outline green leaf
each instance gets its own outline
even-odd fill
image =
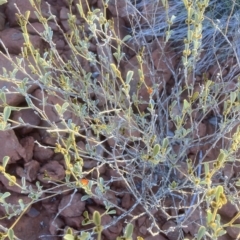
[[[96,226],[100,226],[101,224],[101,216],[99,212],[98,211],[94,211],[93,216],[93,221]]]
[[[3,113],[3,118],[4,122],[7,122],[11,114],[11,107],[5,107]]]
[[[108,211],[109,216],[111,214],[116,214],[116,210],[112,210]]]
[[[128,239],[129,238],[131,238],[133,233],[133,224],[129,223],[130,224],[127,224],[124,237]]]
[[[11,194],[8,192],[6,192],[2,194],[0,192],[0,203],[4,203],[5,202],[5,198],[9,197]]]
[[[62,112],[62,107],[58,104],[57,104],[54,106],[57,112],[57,113],[61,114]]]
[[[164,138],[163,141],[162,146],[165,150],[168,146],[169,144],[169,142],[168,138]]]
[[[210,224],[212,220],[213,215],[211,211],[211,210],[208,209],[207,212],[207,224]]]
[[[219,202],[220,198],[220,194],[224,193],[223,192],[223,186],[217,186],[216,189],[216,194],[215,192],[216,196],[215,194],[216,202]]]
[[[82,196],[81,201],[84,201],[90,198],[91,197],[87,195],[83,195],[85,196]]]
[[[160,145],[158,144],[156,144],[153,149],[153,155],[154,157],[159,153],[160,149]]]
[[[7,234],[10,240],[14,240],[14,233],[13,229],[8,229],[8,230]]]
[[[201,226],[198,231],[197,236],[197,240],[201,240],[203,237],[204,235],[205,237],[206,228],[203,226]]]
[[[6,104],[6,94],[4,92],[0,92],[0,98],[2,101],[2,102]]]
[[[131,35],[127,35],[121,40],[124,42],[125,42],[131,38],[133,37]]]
[[[183,110],[187,110],[190,109],[191,105],[186,99],[184,99],[183,106]]]
[[[8,2],[6,1],[8,0],[0,0],[0,5],[2,5]]]
[[[217,159],[217,161],[220,161],[218,162],[223,163],[226,158],[226,154],[221,150],[220,149],[220,153]]]
[[[127,73],[126,80],[126,84],[129,84],[132,79],[134,72],[132,71],[128,71]]]
[[[9,156],[4,156],[2,162],[2,164],[4,168],[5,169],[10,158]]]
[[[64,235],[63,239],[66,240],[74,240],[76,238],[74,236],[70,234],[65,234],[67,235]]]

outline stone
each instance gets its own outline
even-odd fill
[[[33,153],[33,157],[34,159],[39,161],[41,162],[45,162],[51,158],[54,154],[54,151],[51,149],[47,147],[43,147],[36,144],[34,147]]]
[[[35,141],[33,137],[31,136],[30,136],[20,139],[20,143],[25,150],[26,153],[25,162],[29,162],[32,158],[33,157],[34,141]]]
[[[40,170],[40,165],[37,161],[33,160],[25,164],[24,165],[24,174],[25,172],[24,176],[25,176],[27,181],[32,182],[36,180],[38,174],[39,168]]]
[[[13,110],[11,119],[17,123],[13,123],[12,126],[17,126],[21,125],[19,118],[21,118],[25,124],[28,124],[32,126],[25,126],[18,128],[18,132],[19,131],[24,135],[29,133],[36,127],[40,124],[41,120],[41,119],[37,113],[34,112],[37,112],[32,109],[21,109],[18,111],[14,111]]]
[[[36,11],[34,7],[31,4],[29,0],[25,0],[17,1],[17,2],[14,0],[8,0],[8,2],[6,10],[6,17],[10,27],[14,27],[18,26],[18,19],[16,15],[16,13],[19,14],[18,11],[19,8],[20,13],[24,14],[26,11],[30,11],[29,22],[33,23],[38,21],[38,19],[34,12],[35,11]],[[43,16],[48,18],[50,16],[49,11],[49,7],[46,1],[41,1],[41,9],[40,9]],[[51,13],[56,16],[58,15],[56,9],[50,6]],[[16,7],[15,5],[16,3]]]
[[[25,159],[26,157],[26,152],[19,142],[13,130],[7,130],[3,131],[0,131],[0,144],[1,148],[0,155],[0,162],[2,162],[2,160],[5,156],[9,156],[10,159],[9,160],[8,164],[14,163],[21,159]]]
[[[82,215],[82,214],[85,209],[85,204],[87,204],[83,201],[81,201],[82,195],[79,193],[72,193],[72,194],[65,196],[62,198],[58,208],[59,214],[64,217],[78,217]]]
[[[61,165],[56,161],[50,161],[50,162],[45,164],[40,168],[38,176],[37,176],[39,181],[44,182],[42,183],[46,183],[49,181],[54,181],[58,182],[63,180],[65,176],[65,171],[62,165]]]
[[[19,84],[25,77],[27,77],[31,79],[26,83],[27,93],[30,93],[34,91],[37,87],[38,86],[30,81],[35,78],[37,75],[32,74],[31,71],[28,66],[30,61],[30,63],[34,65],[32,56],[28,58],[29,62],[24,59],[21,64],[21,68],[22,66],[26,72],[27,73],[21,72],[19,69],[16,73],[15,79],[9,76],[5,77],[7,78],[0,81],[0,89],[2,89],[6,96],[6,104],[10,106],[17,106],[22,103],[25,99],[23,95],[19,93],[16,93],[16,92],[15,88],[19,88],[15,82],[16,80]],[[4,74],[3,68],[5,68],[7,73],[11,72],[17,69],[11,64],[13,63],[17,63],[17,57],[13,55],[10,55],[11,59],[10,59],[0,51],[0,61],[1,65],[0,70],[0,75]],[[0,101],[0,106],[4,103],[3,102],[1,98]],[[0,111],[1,109],[2,111],[2,107],[0,107]]]
[[[4,45],[7,49],[10,54],[14,54],[17,55],[21,53],[21,48],[22,48],[25,41],[22,32],[14,28],[7,28],[0,32],[0,37]],[[36,35],[33,35],[29,34],[29,39],[35,49],[39,49],[40,52],[44,51],[43,50],[43,42],[40,36]]]

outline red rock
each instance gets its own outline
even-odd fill
[[[169,240],[174,240],[178,239],[179,235],[179,230],[178,232],[177,226],[175,222],[171,220],[167,221],[162,227],[162,230],[165,230],[169,232],[166,234]]]
[[[36,144],[34,147],[33,156],[34,159],[42,162],[46,162],[48,160],[54,155],[54,151],[51,149],[47,147],[42,147]]]
[[[16,91],[17,90],[13,89],[18,87],[14,82],[14,81],[5,80],[1,80],[0,83],[0,89],[5,88],[8,90],[3,92],[7,93],[6,94],[6,103],[11,106],[17,106],[24,101],[25,98],[20,93],[16,93]],[[17,61],[17,57],[13,55],[10,55],[11,59],[11,60],[5,55],[0,51],[0,61],[1,65],[0,70],[0,75],[3,75],[3,68],[5,68],[7,72],[12,72],[15,68],[16,67],[12,66],[12,60],[15,64]],[[28,66],[29,62],[25,60],[23,60],[21,65],[25,70],[28,75],[32,78],[33,78],[37,75],[32,74],[31,71]],[[19,84],[27,75],[24,73],[20,71],[18,71],[15,77]],[[32,83],[30,82],[26,84],[26,88],[28,86],[27,93],[31,93],[33,91],[37,88],[37,85]],[[29,61],[34,65],[32,62],[33,58],[29,57]],[[4,103],[2,101],[0,98],[0,106]],[[2,109],[2,107],[0,107],[0,109]]]
[[[79,193],[72,193],[72,194],[65,196],[62,198],[58,208],[60,215],[64,217],[80,217],[85,209],[85,202],[81,200],[82,195]]]
[[[19,122],[21,126],[21,122],[19,120],[20,117],[26,125],[27,124],[34,126],[38,126],[40,124],[41,120],[41,118],[37,115],[33,109],[22,109],[18,111],[13,111],[11,119],[14,121]],[[19,131],[24,135],[30,133],[33,129],[33,127],[27,126],[23,126],[25,127],[20,127],[20,129]],[[14,124],[13,122],[13,126],[17,126],[19,124]]]
[[[26,154],[25,150],[21,145],[18,140],[13,130],[7,130],[5,131],[0,131],[0,144],[1,148],[0,155],[0,162],[2,162],[2,160],[5,156],[9,156],[10,158],[8,164],[13,163],[23,158],[24,159],[26,158]]]
[[[24,165],[24,169],[26,173],[26,180],[28,180],[30,182],[34,181],[37,177],[38,172],[40,167],[40,165],[37,161],[33,160],[25,164]]]
[[[4,29],[4,30],[0,32],[0,37],[2,40],[5,46],[10,54],[15,54],[17,55],[21,53],[21,48],[22,48],[25,41],[24,40],[22,32],[16,29],[12,28],[7,28],[9,29]],[[30,35],[29,33],[29,37],[30,41],[34,47],[35,49],[39,49],[41,53],[43,50],[43,43],[41,37],[36,35]]]
[[[3,13],[1,9],[0,16],[0,31],[2,31],[4,29],[6,21],[6,17],[4,13],[4,11]]]
[[[18,8],[21,13],[23,14],[27,11],[30,11],[30,15],[29,20],[31,23],[34,22],[38,21],[38,19],[34,12],[35,11],[36,11],[31,5],[30,1],[28,0],[14,1],[16,0],[8,0],[7,8],[6,9],[6,13],[7,19],[9,22],[10,27],[13,27],[18,26],[18,22],[16,14],[19,11],[16,9]],[[50,16],[49,12],[49,8],[46,2],[45,1],[41,1],[41,12],[44,17],[48,17]],[[53,15],[57,16],[57,10],[52,7],[50,7],[51,11]],[[15,3],[17,6],[17,8],[15,6]]]
[[[80,231],[82,223],[82,222],[84,219],[85,218],[81,216],[79,217],[65,217],[64,220],[67,226],[71,227],[75,229],[79,229]]]
[[[64,224],[63,220],[58,217],[55,219],[55,218],[51,220],[49,228],[49,232],[53,235],[57,235],[59,231],[64,225]]]
[[[153,236],[149,236],[143,239],[146,240],[166,240],[168,239],[163,236],[159,234],[160,235]]]
[[[25,150],[26,153],[25,162],[27,162],[31,160],[33,156],[34,142],[35,141],[33,137],[31,136],[27,136],[29,137],[22,138],[20,141],[20,143]]]
[[[50,181],[56,181],[58,182],[64,179],[65,175],[65,171],[62,165],[61,165],[56,161],[50,161],[50,162],[44,165],[40,168],[38,178],[39,181],[46,183]]]

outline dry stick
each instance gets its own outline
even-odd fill
[[[192,209],[195,202],[197,196],[197,192],[196,192],[193,197],[191,201],[190,206],[187,211],[186,214],[179,219],[179,222],[182,222],[184,218],[188,217],[188,216],[190,213]],[[202,154],[202,150],[200,150],[199,155],[199,159],[198,174],[198,178],[200,178],[201,170],[201,165],[203,156]]]

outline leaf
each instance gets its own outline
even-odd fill
[[[7,122],[10,116],[11,112],[11,107],[5,107],[3,113],[3,118],[4,122]]]
[[[212,214],[211,210],[208,209],[207,212],[207,224],[210,224],[212,221],[213,214]]]
[[[133,231],[133,224],[129,223],[129,225],[128,223],[125,230],[125,234],[124,237],[127,239],[132,237]]]
[[[8,0],[0,0],[0,5],[2,5],[8,2],[6,1]]]
[[[101,216],[99,212],[98,211],[94,211],[93,216],[93,221],[96,226],[100,226],[101,224]]]
[[[128,41],[131,37],[132,39],[132,36],[131,35],[127,35],[121,40],[124,42]]]
[[[156,144],[153,149],[153,155],[154,157],[159,153],[160,149],[160,145],[158,144]]]
[[[162,146],[165,150],[168,146],[169,144],[169,142],[168,138],[164,138],[163,141]]]
[[[132,71],[128,71],[127,73],[126,80],[126,84],[129,84],[132,79],[134,72]]]
[[[10,240],[14,240],[14,233],[13,229],[10,228],[10,230],[9,228],[7,234]]]
[[[62,110],[62,107],[58,104],[57,104],[54,106],[57,112],[57,113],[61,114]]]
[[[190,109],[191,105],[186,99],[184,99],[183,106],[183,110],[185,110]]]
[[[4,156],[2,161],[2,165],[4,168],[5,169],[10,158],[9,156]]]
[[[109,216],[111,214],[116,214],[116,210],[112,210],[108,211]]]
[[[217,161],[220,161],[218,162],[223,163],[226,158],[226,154],[221,150],[219,151],[221,151],[217,159]]]
[[[66,234],[63,238],[65,240],[74,240],[76,238],[74,236],[70,234]]]
[[[201,226],[198,231],[197,236],[197,240],[201,240],[203,237],[204,235],[205,237],[206,228],[203,226]]]
[[[216,189],[215,196],[217,204],[220,200],[220,195],[223,194],[223,186],[217,186]]]

